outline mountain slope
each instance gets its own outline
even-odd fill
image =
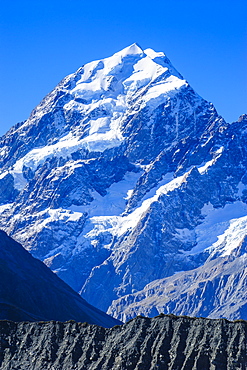
[[[236,238],[226,238],[221,247],[216,244],[234,222],[247,215],[246,194],[246,168],[247,162],[246,143],[247,121],[245,115],[237,122],[228,125],[217,113],[213,105],[200,97],[175,69],[164,53],[157,53],[150,49],[144,50],[134,44],[108,58],[86,64],[73,74],[66,77],[34,110],[28,120],[13,127],[0,141],[0,152],[2,157],[0,180],[0,226],[22,243],[33,255],[41,260],[92,304],[105,311],[121,314],[126,308],[126,301],[120,299],[141,292],[151,282],[202,267],[208,260],[223,257],[225,252],[238,249],[237,236],[240,228],[231,231]],[[194,296],[190,305],[199,307],[198,299]],[[237,257],[245,256],[245,250],[240,248]],[[244,227],[240,234],[243,240],[245,233]],[[246,290],[243,284],[242,297]]]
[[[65,321],[71,319],[83,322],[85,321],[94,324],[110,327],[120,323],[118,321],[91,306],[66,284],[53,273],[40,261],[34,258],[19,244],[9,237],[2,231],[0,231],[0,276],[1,280],[0,295],[0,320],[5,319],[17,321],[25,321],[56,320]]]
[[[229,256],[215,259],[207,262],[196,269],[184,272],[180,272],[170,277],[156,280],[146,285],[143,290],[122,297],[112,303],[108,313],[126,322],[135,315],[144,315],[152,317],[160,313],[170,313],[175,312],[179,315],[185,315],[207,317],[212,318],[227,317],[233,320],[240,317],[246,318],[247,306],[246,298],[247,280],[246,254],[239,257]]]
[[[197,369],[219,370],[242,369],[246,368],[247,362],[246,348],[247,330],[247,325],[245,321],[231,322],[224,320],[213,320],[198,318],[178,317],[172,316],[161,316],[151,319],[139,317],[123,325],[109,329],[73,322],[62,323],[58,322],[36,323],[26,323],[0,322],[0,338],[1,342],[0,361],[0,367],[7,370],[15,368],[32,370],[37,369],[88,369],[92,370],[123,369],[127,370],[148,369],[161,369],[166,370],[182,369],[186,370]]]

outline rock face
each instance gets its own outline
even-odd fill
[[[246,266],[247,178],[247,148],[246,144],[247,116],[243,115],[238,121],[228,125],[217,113],[213,105],[200,97],[174,68],[166,56],[150,49],[144,50],[134,44],[108,58],[86,64],[73,74],[66,77],[34,110],[28,120],[13,127],[0,141],[1,166],[0,183],[0,226],[17,240],[36,257],[43,261],[91,304],[122,318],[133,317],[140,312],[138,305],[126,311],[128,304],[141,299],[145,313],[170,312],[188,314],[193,306],[193,314],[214,316],[219,301],[222,308],[218,314],[231,319],[238,317],[247,318],[246,306],[246,279],[236,272],[233,283],[238,287],[238,305],[230,305],[233,290],[219,278],[209,278],[210,261],[216,260],[226,271],[228,262],[233,266],[231,258],[239,259],[241,266]],[[165,297],[165,306],[160,303],[150,305],[146,300],[148,285],[154,283],[161,294],[169,287],[161,287],[175,277],[184,275],[172,289],[172,301]],[[213,285],[217,298],[202,311],[200,298],[206,291],[201,279],[205,267],[205,286]],[[193,286],[198,288],[198,294],[193,291],[181,293],[181,282],[188,279],[187,273],[195,278]],[[172,304],[176,301],[184,304]]]
[[[185,272],[181,272],[167,278],[156,280],[146,285],[142,291],[124,296],[113,302],[109,313],[125,321],[136,315],[154,316],[161,312],[168,313],[175,312],[182,315],[186,313],[191,316],[198,316],[215,318],[222,317],[232,317],[232,319],[242,317],[246,317],[247,307],[246,297],[244,294],[247,288],[247,277],[246,256],[239,257],[229,256],[222,258],[217,258],[207,262],[202,266],[196,269]]]
[[[59,278],[46,266],[40,261],[34,258],[19,244],[9,237],[2,231],[0,231],[0,279],[1,283],[0,290],[0,320],[29,321],[52,320],[66,321],[72,319],[79,321],[84,321],[106,327],[111,327],[119,323],[118,321],[90,305]]]
[[[110,329],[73,322],[16,323],[8,321],[0,322],[0,369],[38,370],[47,369],[65,370],[69,369],[106,370],[118,369],[129,370],[159,369],[166,370],[182,369],[187,370],[205,369],[210,370],[241,370],[246,368],[247,364],[246,344],[247,340],[247,325],[246,321],[230,322],[224,319],[214,320],[210,319],[169,316],[159,316],[152,319],[139,317],[121,326],[117,326]]]

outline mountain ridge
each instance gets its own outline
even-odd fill
[[[142,317],[138,317],[121,326],[116,326],[110,329],[106,329],[92,325],[77,323],[72,321],[64,323],[55,322],[31,323],[15,323],[7,321],[0,321],[0,338],[1,342],[0,361],[0,366],[8,370],[16,366],[20,369],[67,369],[72,368],[97,370],[116,369],[134,370],[141,369],[213,369],[226,370],[235,369],[242,369],[247,365],[246,346],[247,325],[246,321],[240,320],[236,322],[231,322],[224,319],[213,320],[200,318],[178,317],[171,315],[161,315],[152,319]]]
[[[6,235],[7,234],[0,229],[0,275],[1,279],[0,298],[0,319],[19,321],[41,321],[56,320],[65,321],[72,319],[79,321],[86,321],[95,324],[106,326],[113,326],[120,323],[104,313],[96,309],[90,305],[84,300],[39,260],[32,257],[22,246]]]

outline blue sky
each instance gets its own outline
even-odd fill
[[[87,62],[106,57],[135,42],[143,48],[150,47],[157,51],[165,52],[173,64],[199,94],[213,103],[220,114],[228,121],[237,120],[239,115],[247,112],[247,4],[246,0],[224,1],[197,1],[183,0],[169,1],[146,1],[132,0],[104,1],[62,0],[24,1],[13,0],[9,2],[2,2],[0,20],[0,48],[1,52],[0,67],[0,135],[4,134],[13,124],[28,118],[31,111],[40,101],[61,79]]]

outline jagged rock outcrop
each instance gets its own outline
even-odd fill
[[[116,320],[90,305],[57,276],[44,264],[40,261],[34,258],[18,243],[6,235],[6,233],[0,230],[0,320],[4,319],[16,321],[28,321],[53,320],[66,321],[72,319],[79,321],[84,321],[106,327],[111,327],[121,322]]]
[[[58,322],[18,323],[7,321],[0,321],[0,369],[39,370],[46,370],[50,369],[63,370],[73,369],[82,370],[110,370],[114,369],[131,370],[173,370],[177,369],[190,370],[204,369],[211,370],[244,370],[247,366],[247,354],[246,350],[247,338],[247,321],[230,322],[224,319],[214,320],[199,318],[169,316],[159,316],[152,319],[139,317],[121,326],[117,326],[110,329],[105,329],[101,327],[81,323],[71,322],[62,323]]]

